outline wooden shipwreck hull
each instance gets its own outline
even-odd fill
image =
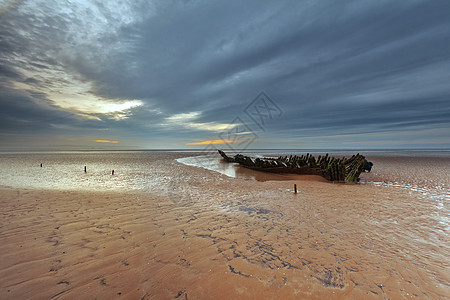
[[[218,151],[225,161],[238,163],[243,166],[255,170],[274,173],[283,173],[309,175],[319,175],[330,181],[353,183],[358,182],[360,174],[365,171],[370,171],[373,164],[367,161],[363,155],[357,154],[349,158],[344,157],[342,158],[329,157],[328,155],[315,157],[309,154],[298,156],[281,156],[277,158],[253,158],[239,154],[232,157],[227,156],[223,151],[219,150]]]

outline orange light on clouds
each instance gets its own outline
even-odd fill
[[[95,142],[100,143],[118,143],[118,141],[103,140],[95,140]]]
[[[235,143],[235,141],[229,140],[208,140],[200,142],[194,142],[188,143],[185,145],[203,145],[218,144]]]

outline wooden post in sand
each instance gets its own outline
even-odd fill
[[[114,170],[112,170],[112,175],[114,175]]]
[[[298,185],[294,184],[294,193],[297,194],[297,186]]]
[[[86,166],[84,166],[84,167],[84,171],[86,174],[87,170]]]
[[[43,164],[41,162],[40,167],[43,167]]]

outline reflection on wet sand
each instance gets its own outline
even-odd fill
[[[235,177],[241,179],[250,179],[263,182],[266,181],[287,181],[298,180],[307,181],[309,180],[323,182],[327,182],[326,178],[316,175],[307,175],[285,174],[279,174],[262,172],[249,169],[238,165],[239,166],[235,166]]]
[[[283,181],[300,179],[303,180],[307,180],[326,181],[323,177],[312,175],[301,175],[303,176],[292,174],[281,174],[262,172],[249,169],[242,166],[236,163],[229,163],[220,158],[217,158],[217,155],[212,156],[208,155],[209,156],[199,156],[182,158],[177,160],[182,163],[193,166],[202,167],[206,169],[221,173],[230,177],[247,180],[266,181]]]

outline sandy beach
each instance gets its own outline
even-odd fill
[[[167,184],[167,193],[100,191],[73,191],[3,187],[0,191],[1,216],[0,221],[0,294],[2,299],[174,299],[444,299],[450,296],[449,245],[445,240],[446,224],[435,224],[425,217],[433,206],[415,201],[416,194],[400,189],[395,190],[373,185],[351,185],[333,184],[314,177],[304,177],[288,181],[261,181],[237,179],[199,168],[174,163],[167,171],[177,168],[178,175]],[[299,194],[291,192],[294,182],[298,185]]]

